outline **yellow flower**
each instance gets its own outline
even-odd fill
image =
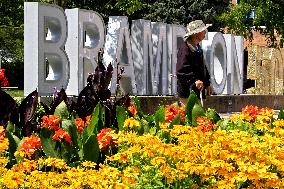
[[[4,140],[0,140],[0,153],[5,152],[9,147],[9,140],[6,138],[2,139]]]
[[[166,162],[165,157],[156,157],[151,160],[151,164],[154,165],[160,166],[161,164],[165,164]]]
[[[63,159],[59,159],[50,157],[46,159],[40,159],[38,160],[38,164],[45,166],[51,167],[59,169],[68,169],[69,167]]]
[[[276,127],[283,127],[284,125],[284,120],[282,119],[278,120],[275,120],[272,124]]]
[[[93,168],[97,167],[96,166],[96,163],[89,161],[85,161],[81,163],[82,166],[88,168],[88,167]]]
[[[132,117],[127,119],[126,119],[124,123],[124,128],[126,128],[130,129],[135,127],[139,127],[140,126],[140,122],[136,120]]]

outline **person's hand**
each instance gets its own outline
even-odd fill
[[[207,96],[211,96],[213,93],[213,89],[211,85],[207,87],[206,88],[206,94]]]
[[[196,81],[195,82],[196,87],[198,90],[202,90],[203,88],[203,82],[200,80],[198,80]]]

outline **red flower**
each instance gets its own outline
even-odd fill
[[[39,137],[37,136],[29,136],[31,137],[26,137],[25,136],[24,141],[19,150],[20,151],[24,151],[26,155],[31,156],[33,155],[36,150],[41,150],[42,148],[41,142]]]
[[[60,128],[59,126],[60,120],[60,116],[48,115],[50,116],[44,116],[42,117],[42,121],[41,126],[42,126],[51,130],[52,131],[56,131]]]
[[[99,146],[101,150],[105,150],[109,148],[109,146],[113,146],[117,144],[112,134],[113,134],[113,131],[109,128],[105,128],[107,129],[102,129],[98,135],[97,134],[97,138],[99,145]]]
[[[256,106],[250,105],[248,105],[243,108],[242,109],[242,114],[243,114],[245,119],[248,121],[254,122],[256,120],[258,113],[258,107]]]
[[[4,140],[5,138],[5,130],[3,126],[0,126],[0,140]]]
[[[88,116],[86,117],[85,126],[88,126],[90,123],[91,116]]]
[[[63,139],[70,144],[72,143],[71,138],[68,132],[67,132],[61,128],[60,128],[56,131],[55,132],[55,133],[53,137],[51,138],[55,141],[62,141]]]
[[[83,120],[80,118],[76,118],[75,123],[78,133],[81,134],[83,132],[85,124]]]
[[[84,129],[84,127],[87,127],[89,125],[90,121],[90,116],[87,116],[86,119],[85,123],[84,120],[80,118],[76,118],[75,123],[77,130],[79,134],[83,134],[82,133]]]
[[[196,119],[197,125],[197,129],[203,132],[204,133],[209,131],[213,128],[213,124],[211,120],[209,119],[207,119],[203,117],[197,117]]]
[[[175,104],[170,104],[172,105],[166,105],[165,112],[165,116],[166,120],[164,121],[169,122],[171,122],[177,114],[180,114],[181,115],[180,119],[183,120],[184,120],[185,111],[185,107],[183,106],[179,106]]]
[[[137,115],[137,111],[135,106],[134,105],[130,105],[128,108],[129,112],[134,116]]]

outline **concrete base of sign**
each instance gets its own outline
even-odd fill
[[[219,113],[225,113],[240,112],[242,108],[248,105],[255,105],[259,107],[266,107],[271,108],[275,110],[279,110],[284,107],[284,95],[213,95],[204,100],[204,108],[211,108],[215,109]],[[168,105],[178,101],[178,98],[173,96],[138,96],[141,106],[142,111],[147,114],[153,113],[158,109],[160,105]],[[41,97],[41,101],[45,102],[47,104],[51,104],[52,98],[50,97]],[[75,96],[73,100],[76,101],[76,97]]]
[[[217,112],[222,113],[240,112],[242,108],[248,105],[255,105],[259,107],[266,107],[271,108],[275,110],[280,110],[278,109],[284,108],[284,95],[215,95],[208,97],[203,102],[205,108],[214,108]],[[164,104],[170,104],[177,101],[178,98],[171,96],[138,96],[141,103],[141,108],[147,113],[152,113],[157,109],[159,105]]]

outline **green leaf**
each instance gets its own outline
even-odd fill
[[[53,132],[46,128],[42,128],[40,134],[41,141],[42,147],[43,150],[46,155],[46,156],[51,157],[60,157],[60,152],[57,147],[56,144],[56,142],[52,140]]]
[[[278,115],[278,119],[284,119],[284,112],[282,108],[281,107],[279,114]]]
[[[7,126],[5,130],[10,132],[14,135],[20,137],[21,137],[21,133],[20,135],[21,132],[19,128],[14,124],[12,122],[8,121]]]
[[[72,124],[73,124],[71,120],[66,119],[62,119],[62,124],[61,125],[62,129],[66,130],[64,131],[69,131],[70,129],[71,126],[72,128]]]
[[[166,107],[162,106],[155,112],[155,121],[157,129],[159,130],[160,128],[159,124],[161,123],[164,124],[165,122],[165,108]]]
[[[88,134],[88,138],[93,134],[97,134],[104,126],[104,108],[101,104],[100,101],[96,106],[91,116],[91,118],[89,126],[87,128]]]
[[[63,100],[56,108],[54,114],[54,115],[62,117],[60,118],[62,119],[68,119],[68,115],[69,115],[67,106]]]
[[[120,130],[124,130],[124,123],[127,118],[127,113],[125,108],[121,106],[117,106],[116,109],[116,116],[118,124],[119,131]]]
[[[134,96],[133,99],[134,104],[139,116],[144,116],[144,114],[141,108],[141,105],[139,100],[137,96]]]
[[[71,125],[69,127],[68,132],[72,140],[74,146],[75,145],[77,147],[79,147],[79,144],[81,140],[80,141],[79,136],[75,123],[74,115],[73,117],[72,115],[71,120]]]
[[[93,135],[90,136],[87,140],[83,146],[83,159],[84,161],[88,161],[97,162],[99,155],[100,151],[98,142],[96,137],[97,136],[93,134]]]
[[[63,149],[61,149],[61,153],[64,158],[69,161],[73,161],[74,158],[78,158],[80,156],[79,153],[81,149],[82,151],[82,143],[80,138],[79,138],[77,129],[75,123],[74,117],[72,115],[71,120],[65,120],[67,119],[62,120],[62,128],[68,132],[71,138],[72,144],[72,146],[69,146],[71,145],[67,143],[63,143]]]
[[[61,147],[60,151],[61,157],[62,158],[68,163],[70,163],[72,160],[72,158],[76,158],[78,154],[74,148],[72,147],[74,146],[65,141],[64,141],[62,142],[61,143]]]
[[[10,131],[6,130],[5,132],[5,136],[8,138],[9,142],[9,157],[10,159],[14,158],[14,154],[18,148],[20,143],[20,139],[16,136],[11,133]]]
[[[7,126],[5,130],[11,132],[11,133],[15,132],[15,126],[12,122],[8,121]]]
[[[166,143],[170,143],[168,142],[172,141],[172,138],[169,133],[163,130],[159,130],[156,135],[162,140]]]
[[[147,115],[145,118],[145,119],[148,123],[148,126],[151,127],[155,127],[155,119],[154,115]]]
[[[187,119],[189,125],[193,124],[192,123],[192,111],[194,106],[198,101],[197,95],[196,95],[194,91],[191,91],[189,97],[188,96],[188,101],[185,108],[185,115]]]
[[[224,130],[226,130],[229,126],[229,119],[222,119],[222,120],[218,122],[219,129]]]
[[[155,127],[151,127],[153,128],[150,128],[149,132],[151,135],[155,135],[157,132],[157,128]]]
[[[203,107],[196,103],[193,108],[192,111],[192,125],[195,126],[197,125],[196,118],[201,116],[205,116],[205,112]]]
[[[140,122],[143,129],[143,133],[146,134],[150,132],[150,130],[149,123],[144,119],[143,118]]]
[[[221,117],[219,115],[214,109],[208,108],[208,109],[205,114],[208,119],[209,117],[212,121],[214,125],[215,124],[220,120],[221,120]]]
[[[173,126],[179,124],[181,115],[179,114],[181,113],[177,114],[171,122],[169,126],[169,129],[173,129]]]

